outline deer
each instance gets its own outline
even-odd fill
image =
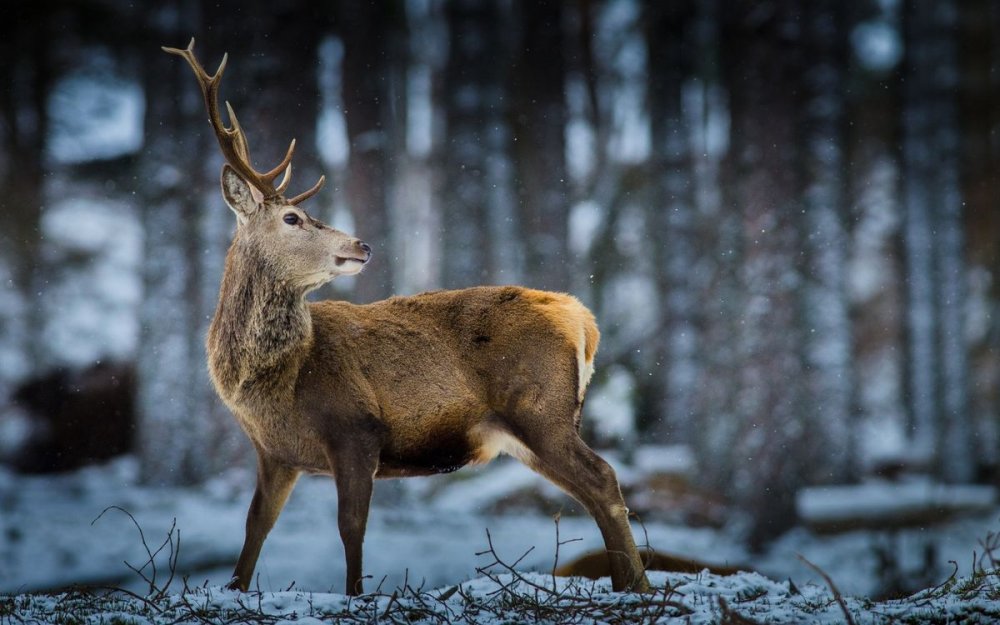
[[[225,160],[221,174],[222,196],[236,217],[236,229],[226,256],[217,306],[206,340],[208,367],[213,386],[249,438],[257,457],[256,487],[247,513],[244,543],[228,588],[246,592],[263,544],[302,473],[333,476],[338,500],[337,522],[346,561],[345,593],[363,594],[362,548],[375,479],[431,475],[489,461],[502,452],[514,457],[579,501],[597,522],[608,554],[613,591],[650,592],[614,469],[585,443],[579,433],[584,394],[593,372],[599,334],[594,315],[572,295],[514,286],[484,286],[395,297],[362,305],[332,300],[308,302],[305,295],[338,277],[359,274],[373,256],[367,243],[316,220],[298,205],[321,190],[325,177],[305,192],[286,199],[295,140],[277,166],[262,173],[253,166],[245,133],[227,100],[228,127],[222,119],[217,96],[228,53],[211,76],[196,59],[193,38],[186,49],[162,47],[188,62],[201,89],[209,120]]]

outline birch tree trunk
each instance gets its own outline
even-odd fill
[[[950,1],[929,4],[912,3],[905,14],[907,49],[903,118],[904,194],[906,205],[905,237],[908,283],[910,364],[909,381],[909,407],[912,412],[915,444],[941,477],[958,482],[971,478],[974,462],[968,406],[967,381],[968,368],[964,330],[965,266],[963,254],[962,203],[959,174],[959,139],[957,111],[956,6]]]

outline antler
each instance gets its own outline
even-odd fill
[[[165,52],[181,56],[188,62],[195,74],[204,97],[210,121],[225,159],[245,180],[263,193],[266,198],[271,199],[281,196],[289,184],[291,176],[291,161],[296,143],[293,138],[284,158],[275,168],[263,173],[256,171],[251,164],[246,136],[230,104],[226,101],[226,108],[232,127],[227,129],[221,118],[218,103],[218,91],[220,82],[228,60],[228,54],[224,55],[220,64],[214,75],[209,75],[196,58],[193,51],[195,41],[193,37],[185,50],[162,47]],[[289,204],[295,205],[315,195],[325,183],[325,176],[321,176],[315,185],[307,191],[287,200]],[[281,182],[275,187],[275,179],[284,172]]]

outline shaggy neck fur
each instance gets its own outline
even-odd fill
[[[292,392],[299,368],[312,341],[312,324],[303,289],[290,284],[254,246],[237,236],[228,252],[218,305],[209,333],[208,344],[209,368],[218,392],[227,403],[282,398]]]

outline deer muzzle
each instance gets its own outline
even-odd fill
[[[355,240],[352,251],[347,254],[338,254],[335,259],[335,263],[338,267],[343,265],[349,261],[359,262],[363,265],[370,261],[372,253],[371,247],[366,243],[359,240]]]

